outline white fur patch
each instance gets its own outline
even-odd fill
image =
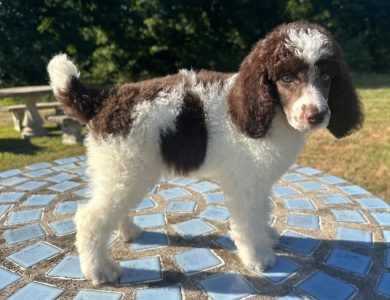
[[[330,55],[333,53],[330,40],[323,34],[317,30],[309,29],[306,31],[302,29],[298,30],[294,29],[290,29],[287,31],[288,37],[285,41],[285,46],[289,49],[293,51],[297,56],[303,58],[311,67],[322,57]]]
[[[75,65],[69,60],[66,54],[59,54],[54,56],[47,66],[47,70],[49,74],[50,78],[50,84],[54,91],[61,89],[66,89],[70,78],[73,76],[79,77],[80,73],[77,69]]]
[[[302,132],[308,133],[319,129],[324,128],[328,125],[330,117],[330,112],[327,108],[327,104],[326,100],[320,91],[313,85],[309,85],[305,92],[303,94],[293,105],[291,109],[291,116],[289,119],[289,123],[296,129]],[[314,126],[310,125],[305,119],[299,118],[303,113],[303,107],[310,105],[314,105],[317,109],[317,111],[323,111],[327,110],[328,114],[325,118],[322,123]]]

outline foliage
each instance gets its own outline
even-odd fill
[[[81,69],[84,78],[91,83],[101,84],[136,80],[175,72],[181,68],[199,69],[203,68],[229,72],[237,69],[240,62],[253,44],[279,23],[292,21],[316,22],[331,30],[344,48],[351,68],[356,71],[387,71],[390,67],[390,14],[390,2],[386,0],[286,0],[261,1],[255,0],[147,0],[14,0],[0,2],[0,87],[43,84],[47,84],[46,64],[55,53],[62,52],[68,53]]]

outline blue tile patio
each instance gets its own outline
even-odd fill
[[[92,299],[96,300],[153,299],[186,300],[199,299],[231,300],[238,299],[295,300],[299,299],[342,300],[368,299],[383,300],[390,299],[390,206],[387,199],[379,199],[364,188],[315,168],[293,165],[272,190],[270,197],[271,216],[268,223],[282,235],[275,249],[276,261],[274,266],[262,271],[252,271],[245,267],[238,256],[239,252],[231,236],[231,212],[227,209],[228,199],[218,183],[199,178],[162,177],[130,212],[130,218],[144,230],[140,236],[129,242],[122,242],[112,233],[107,244],[112,258],[122,266],[123,272],[117,282],[94,286],[82,274],[77,250],[74,244],[76,229],[74,217],[79,205],[87,203],[89,196],[86,156],[79,156],[34,164],[0,173],[0,225],[1,231],[0,250],[0,298],[17,300]]]

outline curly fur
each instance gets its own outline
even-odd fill
[[[120,238],[127,241],[137,237],[142,232],[127,215],[154,185],[162,174],[200,177],[218,180],[226,196],[226,205],[231,214],[231,235],[238,249],[241,260],[249,268],[258,272],[276,263],[273,248],[278,242],[278,233],[267,224],[270,212],[269,197],[271,188],[295,161],[304,145],[306,134],[326,127],[338,138],[348,135],[359,129],[363,121],[362,107],[351,81],[340,47],[329,32],[317,25],[293,23],[279,26],[262,40],[255,44],[251,52],[244,60],[237,74],[225,74],[203,70],[199,72],[181,70],[178,74],[136,83],[118,85],[111,89],[100,91],[89,89],[81,83],[77,69],[65,55],[56,55],[49,64],[48,69],[54,93],[69,115],[88,124],[89,130],[86,142],[91,193],[89,202],[78,209],[75,218],[77,228],[76,245],[80,255],[81,271],[94,284],[116,281],[121,272],[120,266],[109,257],[106,247],[110,233],[115,230]]]

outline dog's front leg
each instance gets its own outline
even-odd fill
[[[275,255],[272,248],[276,246],[278,242],[279,236],[275,229],[271,228],[268,224],[270,208],[270,201],[268,197],[268,189],[256,188],[237,184],[239,185],[232,185],[237,188],[233,189],[231,184],[225,191],[227,197],[226,204],[231,214],[231,235],[239,251],[239,255],[243,263],[249,268],[257,272],[259,272],[275,264]]]

